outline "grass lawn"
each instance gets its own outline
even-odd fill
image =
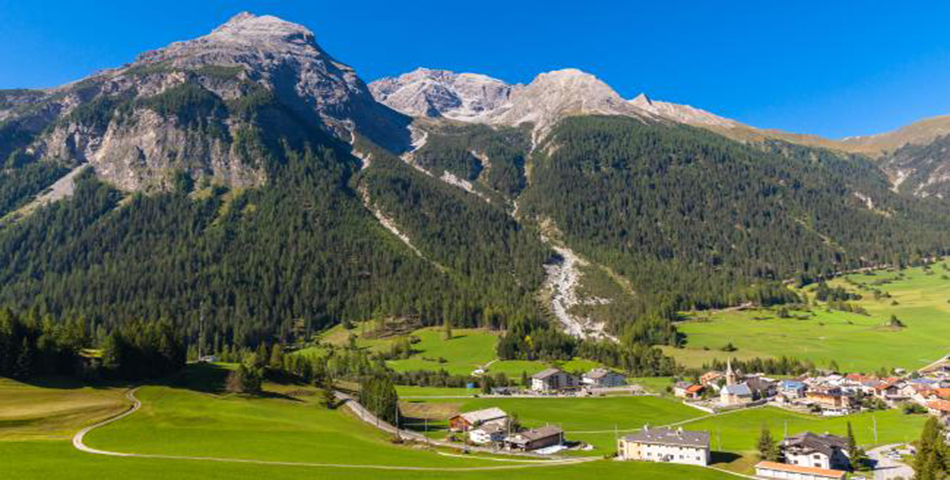
[[[813,308],[807,319],[780,319],[774,311],[756,310],[713,314],[708,321],[692,320],[679,325],[680,331],[686,334],[687,344],[683,349],[664,348],[665,352],[687,366],[699,366],[713,359],[789,356],[813,361],[825,368],[833,359],[844,370],[872,372],[882,367],[914,369],[924,366],[950,352],[950,280],[941,278],[946,272],[937,264],[929,276],[920,268],[906,269],[902,280],[896,272],[876,272],[872,275],[857,274],[834,280],[831,285],[840,285],[864,296],[861,300],[852,302],[865,308],[870,316],[837,311],[828,311],[825,305]],[[891,315],[895,315],[907,326],[901,330],[884,326]],[[891,298],[874,299],[870,288],[878,288],[890,294]],[[733,352],[720,351],[729,342],[739,349]],[[845,279],[855,282],[860,286],[848,285]],[[812,288],[806,288],[806,292],[813,299]],[[874,287],[871,282],[889,282]]]
[[[517,416],[520,422],[529,428],[548,424],[557,424],[567,432],[567,438],[589,441],[596,449],[593,453],[601,455],[615,450],[613,432],[615,428],[628,431],[641,428],[644,424],[662,425],[699,417],[704,413],[669,399],[649,396],[615,396],[591,398],[491,398],[412,400],[402,403],[407,416],[418,418],[428,417],[430,432],[434,438],[444,436],[447,418],[457,413],[492,407],[497,407]],[[608,434],[581,437],[573,432],[592,432],[604,432]],[[418,427],[425,423],[416,421]]]
[[[262,398],[215,394],[223,367],[206,365],[189,367],[183,386],[148,385],[137,392],[144,406],[129,417],[91,432],[85,440],[92,447],[123,452],[222,457],[238,459],[365,465],[420,466],[435,468],[505,467],[516,465],[483,458],[458,458],[442,456],[431,450],[391,444],[388,437],[350,416],[343,410],[327,410],[317,404],[319,396],[313,387],[267,384],[268,395]],[[99,412],[65,425],[56,417],[64,401],[78,405],[112,405],[122,410],[124,390],[25,385],[0,379],[2,414],[32,405],[25,417],[33,419],[15,432],[8,422],[0,434],[0,462],[3,479],[66,479],[125,480],[266,478],[276,480],[313,476],[338,479],[494,479],[589,478],[614,477],[723,479],[730,477],[715,471],[672,465],[600,461],[578,465],[521,469],[469,471],[419,471],[273,465],[186,460],[110,457],[77,452],[67,440],[76,430],[103,417]],[[40,440],[24,440],[27,431],[54,432]]]
[[[47,380],[37,384],[26,384],[0,377],[0,440],[68,439],[83,426],[107,418],[128,408],[129,403],[124,397],[125,389],[103,387],[99,388],[85,387],[70,379]]]
[[[453,329],[453,339],[444,340],[444,330],[440,327],[429,327],[413,331],[410,335],[420,340],[412,345],[413,355],[407,359],[389,360],[386,364],[398,372],[421,370],[446,370],[449,374],[462,375],[469,375],[477,369],[491,363],[487,370],[489,374],[503,373],[515,381],[520,381],[522,373],[534,374],[552,366],[557,366],[567,371],[584,372],[601,365],[597,362],[581,359],[551,363],[539,361],[505,360],[497,360],[496,347],[498,340],[498,333],[483,329]],[[362,322],[349,331],[338,325],[321,334],[321,341],[337,345],[345,345],[349,340],[350,335],[356,335],[356,346],[377,352],[388,351],[394,343],[403,337],[399,336],[376,339],[365,338],[364,331],[370,331],[371,322]],[[297,352],[303,355],[318,355],[324,352],[321,347],[311,347]]]

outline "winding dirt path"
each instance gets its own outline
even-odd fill
[[[128,390],[126,397],[133,403],[127,411],[110,418],[84,428],[75,434],[72,440],[73,446],[84,453],[117,457],[198,461],[300,467],[356,469],[404,471],[458,472],[506,470],[573,465],[599,459],[596,458],[538,461],[527,460],[522,463],[510,465],[466,467],[422,467],[408,466],[372,465],[277,461],[197,456],[127,453],[96,449],[85,444],[84,439],[89,432],[122,419],[138,411],[141,407],[141,401],[134,395],[138,388]],[[466,458],[484,460],[497,460],[492,458],[466,456]],[[455,455],[436,452],[440,455],[449,456]],[[519,462],[513,459],[506,461]]]

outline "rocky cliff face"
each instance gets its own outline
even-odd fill
[[[939,137],[933,142],[921,145],[909,143],[892,153],[881,158],[880,165],[888,174],[895,191],[923,198],[934,196],[940,198],[950,198],[950,135]]]
[[[396,77],[383,79],[370,83],[369,88],[377,100],[404,114],[415,117],[446,118],[465,121],[474,120],[497,109],[509,101],[513,87],[501,81],[484,75],[420,68],[412,72]]]
[[[576,69],[566,69],[540,74],[528,85],[508,85],[498,80],[482,75],[422,69],[401,76],[383,79],[371,83],[370,88],[378,101],[406,114],[418,117],[443,117],[462,121],[513,126],[529,123],[534,125],[536,137],[544,134],[559,120],[565,116],[591,114],[620,115],[643,118],[651,115],[627,102],[606,84],[592,75]]]
[[[249,110],[262,102],[269,102],[304,129],[318,129],[347,142],[354,131],[395,152],[409,147],[408,118],[375,101],[367,87],[350,67],[335,60],[319,47],[312,32],[302,26],[268,16],[258,17],[244,12],[205,36],[142,54],[134,63],[58,88],[40,92],[8,92],[0,97],[0,119],[20,142],[13,145],[27,156],[73,164],[91,163],[97,175],[125,190],[163,189],[170,172],[183,170],[195,178],[242,187],[259,185],[266,181],[261,159],[239,145],[258,120]]]

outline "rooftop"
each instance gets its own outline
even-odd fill
[[[628,442],[652,444],[685,446],[709,448],[710,440],[710,436],[708,432],[704,431],[691,431],[679,429],[661,428],[645,428],[644,430],[625,436],[624,440]]]
[[[544,379],[562,372],[557,368],[550,368],[545,370],[544,370],[533,375],[532,378],[537,379]]]
[[[507,413],[496,407],[492,407],[485,409],[463,413],[459,415],[468,422],[473,424],[505,418],[507,417]]]
[[[788,472],[801,473],[813,475],[817,475],[837,479],[843,479],[846,472],[838,470],[822,469],[822,468],[793,465],[766,461],[762,461],[755,465],[755,468],[759,469],[760,468]]]

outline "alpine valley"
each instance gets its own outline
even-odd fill
[[[188,344],[218,351],[273,343],[290,344],[341,323],[394,320],[418,328],[441,325],[532,333],[533,342],[517,336],[503,339],[513,357],[558,356],[565,342],[612,343],[658,355],[651,347],[683,344],[676,323],[682,312],[747,305],[768,306],[800,301],[788,284],[805,285],[839,272],[889,265],[912,265],[945,254],[950,244],[950,186],[950,117],[934,118],[884,135],[836,140],[756,128],[693,107],[654,100],[643,94],[628,101],[593,75],[572,68],[540,74],[527,85],[511,85],[484,75],[423,69],[365,84],[353,69],[324,51],[308,28],[270,16],[239,14],[207,35],[142,54],[133,62],[54,89],[0,91],[0,303],[40,317],[81,318],[102,332],[131,321],[168,319],[184,331]]]

